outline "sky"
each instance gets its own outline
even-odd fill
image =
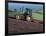
[[[8,3],[8,9],[13,9],[11,10],[16,9],[18,10],[23,7],[25,8],[23,9],[28,8],[29,8],[33,10],[33,12],[37,10],[42,9],[43,11],[43,5],[41,4],[32,4],[20,3]]]

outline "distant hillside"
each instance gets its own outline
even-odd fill
[[[43,14],[43,10],[37,10],[33,13]]]

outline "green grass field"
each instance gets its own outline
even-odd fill
[[[17,14],[15,12],[11,12],[13,13],[9,12],[8,15],[11,16],[15,16]]]
[[[33,13],[32,14],[33,19],[35,19],[43,21],[43,14]],[[16,14],[16,12],[12,12],[12,14],[10,11],[8,15],[11,16],[15,16]]]
[[[32,12],[32,17],[35,19],[43,21],[43,14],[33,13]]]

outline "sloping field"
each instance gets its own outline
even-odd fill
[[[33,19],[39,20],[43,21],[43,14],[33,13],[32,14]],[[12,14],[10,11],[8,15],[11,16],[15,16],[16,14],[16,12],[12,12]]]
[[[15,16],[16,14],[16,12],[9,12],[8,15],[11,16]]]
[[[33,13],[32,12],[32,16],[34,19],[43,21],[43,14]]]
[[[31,22],[20,20],[19,20],[8,18],[8,32],[9,34],[16,33],[20,33],[33,32],[43,32],[43,24],[40,24],[36,22],[35,24],[35,22]]]

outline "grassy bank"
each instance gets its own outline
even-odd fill
[[[43,20],[43,14],[33,13],[32,12],[32,17],[35,19],[39,20]]]

